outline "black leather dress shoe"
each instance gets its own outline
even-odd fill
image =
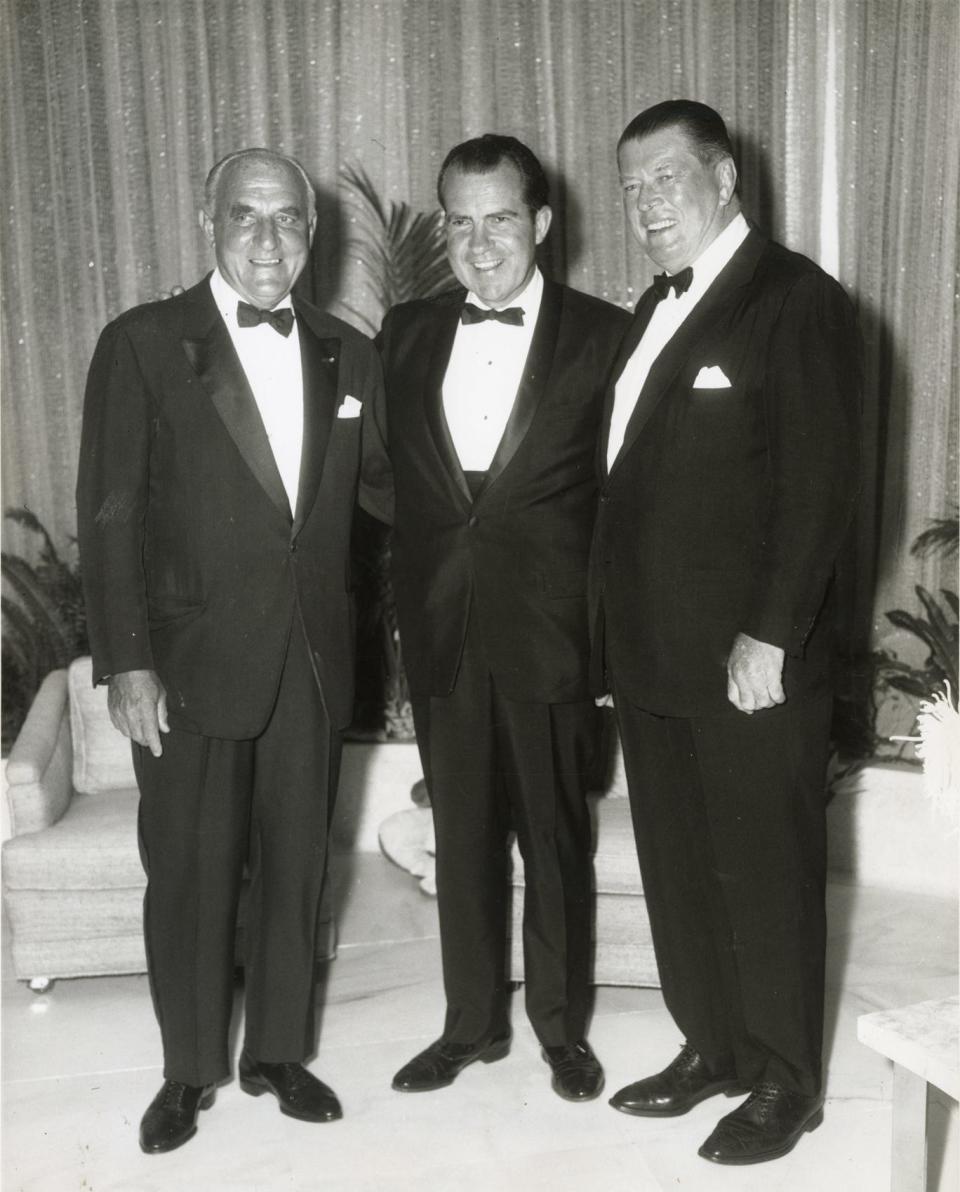
[[[200,1109],[206,1109],[213,1105],[215,1097],[215,1085],[199,1087],[189,1085],[173,1080],[166,1080],[141,1120],[139,1139],[141,1149],[146,1153],[161,1153],[173,1150],[188,1141],[197,1132],[197,1118]]]
[[[791,1151],[803,1133],[814,1130],[823,1120],[823,1096],[808,1096],[781,1088],[773,1083],[764,1083],[755,1087],[745,1102],[723,1118],[698,1151],[699,1155],[715,1163],[730,1165],[744,1165],[776,1159]]]
[[[558,1095],[566,1100],[575,1102],[591,1100],[599,1095],[604,1085],[604,1074],[601,1064],[586,1041],[582,1040],[575,1043],[542,1048],[542,1054],[553,1071],[551,1086]]]
[[[679,1055],[661,1072],[624,1087],[610,1099],[610,1105],[624,1113],[640,1116],[677,1116],[685,1113],[704,1099],[718,1094],[744,1091],[733,1072],[712,1073],[700,1054],[690,1045],[685,1043]]]
[[[508,1054],[512,1036],[508,1034],[474,1044],[458,1044],[439,1039],[417,1055],[397,1072],[392,1081],[392,1089],[405,1092],[419,1092],[430,1091],[450,1085],[463,1068],[476,1061],[490,1063],[503,1058]]]
[[[241,1055],[239,1065],[239,1081],[241,1089],[252,1096],[258,1096],[271,1091],[277,1098],[282,1114],[304,1121],[322,1123],[340,1119],[343,1115],[340,1103],[331,1089],[311,1073],[301,1063],[289,1062],[270,1063],[255,1061],[245,1050]]]

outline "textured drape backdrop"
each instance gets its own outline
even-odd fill
[[[571,284],[629,306],[648,281],[650,270],[624,236],[613,149],[624,121],[648,104],[674,95],[701,98],[724,113],[739,144],[746,206],[764,229],[835,271],[860,308],[867,342],[866,486],[850,579],[862,610],[912,602],[913,581],[936,585],[939,564],[908,560],[905,548],[927,520],[956,504],[958,352],[958,5],[953,0],[318,0],[0,0],[2,73],[3,503],[30,505],[62,545],[74,532],[73,494],[84,374],[99,329],[109,318],[179,281],[191,283],[210,263],[194,217],[201,180],[213,160],[245,144],[265,144],[300,157],[321,188],[321,224],[315,248],[313,289],[334,310],[340,297],[362,307],[366,296],[344,248],[352,214],[335,182],[343,162],[361,163],[384,196],[431,209],[437,166],[451,143],[489,129],[514,133],[535,147],[555,179],[552,271]]]

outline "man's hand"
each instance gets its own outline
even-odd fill
[[[755,639],[741,632],[736,638],[727,660],[727,694],[730,701],[737,709],[748,714],[786,702],[781,680],[785,653],[782,648]]]
[[[161,291],[160,296],[161,300],[167,300],[173,297],[183,294],[185,291],[183,286],[179,284],[174,284],[169,291]]]
[[[154,757],[160,757],[162,753],[160,733],[169,732],[167,713],[166,692],[156,673],[151,670],[134,670],[110,676],[108,687],[108,706],[112,722],[119,731],[138,744],[148,747]]]

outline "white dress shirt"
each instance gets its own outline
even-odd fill
[[[285,337],[266,322],[245,329],[239,326],[237,318],[238,303],[245,300],[235,292],[216,268],[210,279],[211,292],[229,333],[254,396],[293,513],[296,509],[303,438],[303,381],[299,335],[296,318],[290,335]],[[274,309],[293,308],[288,294]]]
[[[458,325],[442,388],[444,414],[462,468],[466,471],[485,471],[489,468],[508,422],[522,377],[539,312],[543,291],[543,277],[537,268],[525,288],[509,306],[520,306],[524,310],[523,326],[509,325],[492,320]],[[465,300],[488,310],[489,305],[471,291]]]
[[[663,349],[746,238],[749,228],[742,214],[738,213],[730,223],[708,246],[693,263],[693,277],[689,290],[679,295],[672,289],[657,304],[640,341],[617,380],[607,448],[607,469],[612,467],[623,444],[627,426],[651,367]]]

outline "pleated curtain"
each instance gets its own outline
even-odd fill
[[[437,167],[452,144],[490,129],[514,134],[535,148],[551,175],[555,216],[547,257],[554,277],[630,308],[649,281],[651,268],[625,234],[613,148],[620,130],[638,110],[663,98],[689,96],[716,106],[728,121],[739,151],[745,209],[764,231],[816,259],[839,278],[859,308],[866,341],[865,485],[845,582],[862,624],[882,624],[882,609],[911,601],[914,582],[935,586],[946,577],[942,562],[910,558],[907,547],[929,518],[946,514],[957,501],[957,226],[960,179],[958,7],[954,0],[116,0],[0,0],[2,257],[0,261],[3,501],[32,508],[64,547],[75,532],[74,488],[84,376],[100,328],[124,309],[199,278],[212,263],[195,218],[204,175],[216,159],[244,145],[266,145],[299,157],[318,185],[320,221],[307,285],[313,297],[337,313],[370,306],[362,270],[347,248],[358,214],[337,176],[344,163],[362,166],[385,199],[433,210]],[[27,546],[8,525],[7,547]]]

